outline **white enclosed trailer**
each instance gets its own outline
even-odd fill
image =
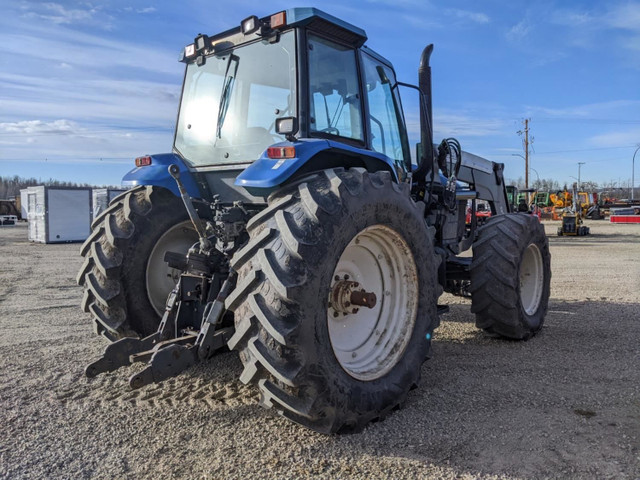
[[[98,188],[94,188],[92,192],[92,201],[93,219],[95,219],[101,212],[105,210],[113,199],[119,195],[126,191],[126,189]]]
[[[21,219],[25,222],[28,218],[28,212],[27,208],[28,202],[28,188],[25,188],[20,190],[20,199],[21,215]]]
[[[40,186],[27,188],[27,216],[29,224],[28,231],[28,237],[30,241],[43,243],[74,242],[84,241],[90,233],[92,203],[91,188],[50,187]]]

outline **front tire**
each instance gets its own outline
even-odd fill
[[[471,287],[472,301],[471,312],[476,314],[476,326],[490,333],[512,339],[525,340],[533,336],[542,328],[549,302],[551,273],[548,241],[543,227],[536,217],[527,214],[515,213],[492,217],[478,232],[478,238],[473,247],[473,258],[471,266]]]
[[[418,382],[421,366],[427,355],[432,331],[437,324],[436,303],[441,290],[436,281],[437,261],[433,249],[433,230],[426,227],[422,209],[409,197],[408,186],[395,184],[388,172],[369,173],[354,169],[345,172],[341,169],[322,172],[270,198],[268,208],[252,219],[247,226],[250,242],[232,258],[232,267],[239,273],[236,289],[227,300],[227,307],[235,313],[236,331],[228,346],[239,351],[244,366],[241,381],[259,385],[262,406],[276,409],[280,414],[311,429],[324,433],[361,430],[368,422],[382,418],[403,402],[410,388]],[[351,287],[375,294],[375,307],[351,305],[342,294]]]
[[[198,237],[179,198],[166,189],[141,185],[115,198],[104,212],[93,221],[91,234],[80,249],[85,259],[77,277],[77,283],[85,288],[81,306],[85,312],[91,313],[96,332],[113,341],[126,336],[146,336],[156,331],[162,315],[167,297],[176,282],[179,272],[170,270],[164,260],[164,251],[184,253],[197,241]]]

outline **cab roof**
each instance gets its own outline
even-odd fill
[[[342,40],[357,47],[361,47],[367,39],[366,32],[362,29],[318,9],[311,7],[306,7],[302,8],[294,8],[286,10],[286,14],[287,24],[291,26],[306,26],[314,30],[318,30],[331,36]]]

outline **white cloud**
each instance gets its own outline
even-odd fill
[[[501,119],[467,114],[452,113],[445,111],[436,110],[434,113],[434,134],[436,138],[454,136],[463,137],[476,137],[502,134],[504,129],[508,125]]]
[[[8,122],[0,123],[0,133],[11,134],[36,135],[43,134],[70,135],[78,132],[78,127],[76,122],[71,121],[64,119],[60,119],[49,122],[40,120],[36,120],[13,122]]]
[[[640,127],[638,128],[628,129],[605,133],[594,136],[589,139],[589,144],[599,147],[618,147],[627,145],[631,146],[637,144],[640,140]]]
[[[532,29],[532,25],[530,24],[529,20],[525,18],[519,22],[506,32],[506,36],[508,40],[516,42],[522,41],[526,36],[528,36]]]
[[[46,2],[41,4],[35,4],[34,7],[38,9],[40,12],[32,11],[31,14],[38,17],[52,22],[58,24],[68,24],[86,21],[92,19],[97,10],[96,8],[84,9],[68,9],[57,3]]]
[[[603,17],[604,22],[610,27],[640,32],[640,3],[632,3],[620,4],[615,6],[606,14]]]
[[[51,162],[66,164],[90,164],[95,162],[128,164],[137,155],[171,150],[171,130],[161,129],[137,129],[113,127],[106,125],[86,124],[82,125],[65,119],[53,120],[55,121],[33,120],[0,123],[0,162],[8,161],[40,162],[46,159]]]
[[[551,13],[551,23],[558,25],[573,27],[579,27],[588,26],[596,23],[596,16],[590,12],[560,9]]]
[[[34,118],[53,117],[50,121],[57,118],[67,118],[100,123],[133,124],[170,128],[174,124],[178,103],[180,88],[179,84],[173,84],[140,80],[112,80],[81,77],[81,81],[72,83],[65,78],[44,78],[0,73],[0,89],[6,96],[3,100],[2,114],[7,118],[30,119]]]
[[[614,48],[621,47],[625,49],[635,51],[640,50],[640,2],[629,2],[603,6],[590,10],[560,9],[551,13],[551,24],[563,26],[569,34],[565,40],[568,45],[585,49],[590,49],[614,42]],[[630,59],[631,63],[638,63],[637,55],[634,60]]]
[[[640,36],[636,36],[636,37],[631,38],[621,41],[622,45],[631,50],[638,51],[640,51]]]
[[[490,22],[489,16],[483,13],[459,9],[448,9],[444,11],[448,15],[456,17],[462,20],[468,20],[477,23],[481,24],[485,24]]]
[[[88,68],[109,70],[115,67],[130,67],[139,70],[148,70],[160,73],[168,73],[177,74],[181,69],[177,64],[177,51],[169,52],[151,48],[142,44],[134,44],[67,29],[57,31],[55,37],[51,37],[51,32],[45,29],[40,29],[34,26],[28,31],[22,31],[18,34],[0,30],[0,42],[3,46],[3,53],[16,55],[24,60],[31,59],[50,62],[63,63],[86,71]],[[25,49],[24,45],[29,45],[29,49]]]
[[[42,21],[46,24],[51,24],[60,26],[73,25],[90,25],[98,28],[102,30],[110,30],[113,26],[113,17],[106,12],[103,6],[97,6],[87,3],[78,3],[78,8],[70,8],[60,3],[52,2],[47,2],[27,1],[23,0],[18,7],[21,13],[21,17],[28,20],[30,25],[36,21]]]
[[[563,108],[553,108],[538,106],[525,106],[528,116],[546,116],[561,119],[574,119],[581,120],[596,119],[600,121],[608,119],[614,120],[624,118],[634,118],[638,110],[640,110],[640,100],[613,100],[615,101],[602,102],[571,106]]]
[[[144,8],[136,10],[137,13],[142,14],[152,13],[156,11],[156,8],[154,7],[147,7],[145,8]]]

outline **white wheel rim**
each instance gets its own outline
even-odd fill
[[[329,336],[334,354],[342,368],[354,378],[365,381],[375,380],[387,374],[402,357],[412,335],[417,313],[418,301],[418,279],[415,261],[408,244],[398,232],[384,225],[374,225],[363,230],[354,237],[341,254],[331,280],[330,301],[327,316]],[[331,294],[338,282],[346,278],[363,289],[374,294],[377,300],[373,308],[359,306],[356,313],[348,313],[331,303]]]
[[[535,244],[530,244],[525,251],[521,262],[519,279],[520,285],[520,296],[522,305],[527,315],[531,315],[535,314],[539,307],[541,301],[544,278],[543,262],[541,252]]]
[[[165,252],[169,251],[179,253],[186,254],[188,249],[199,239],[190,221],[186,221],[176,225],[163,234],[156,243],[148,259],[146,271],[146,287],[149,300],[155,311],[162,317],[165,309],[167,299],[169,294],[177,282],[181,273],[178,269],[170,268],[164,260]]]

